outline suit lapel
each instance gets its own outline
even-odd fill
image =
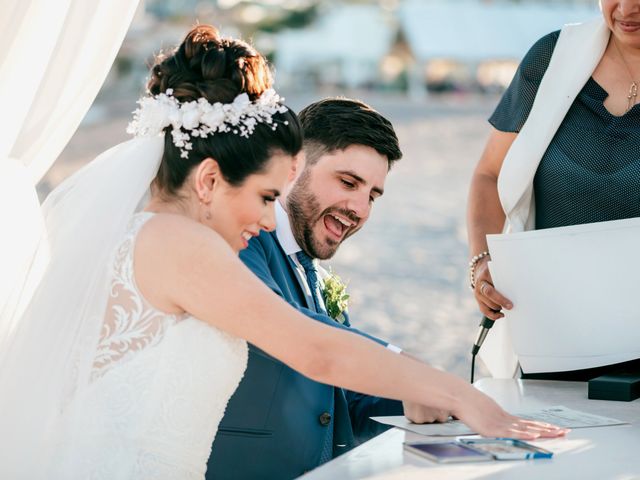
[[[285,253],[277,238],[276,232],[271,232],[270,234],[274,242],[277,246],[284,263],[288,265],[288,271],[289,275],[292,279],[289,283],[297,283],[300,289],[300,295],[306,307],[314,311],[315,311],[315,306],[310,296],[310,292],[306,280],[306,276],[302,267],[297,265],[290,256]]]

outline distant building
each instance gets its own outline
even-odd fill
[[[314,84],[329,84],[353,88],[374,85],[379,75],[380,63],[391,48],[397,28],[394,17],[376,5],[339,5],[325,11],[314,25],[305,29],[283,31],[276,36],[275,53],[278,82],[290,88],[296,88],[296,84],[302,88],[307,88],[310,82]]]
[[[546,34],[561,28],[564,24],[592,19],[600,14],[597,8],[564,2],[547,3],[535,2],[519,3],[466,0],[450,1],[409,0],[402,3],[398,11],[399,22],[415,62],[412,68],[417,69],[429,84],[446,86],[457,78],[461,81],[466,75],[467,81],[488,89],[499,88],[509,82],[519,62],[536,40]]]
[[[283,31],[276,36],[275,58],[279,83],[291,88],[306,88],[327,83],[348,88],[374,86],[403,88],[416,97],[425,95],[427,86],[433,89],[464,88],[501,89],[510,81],[517,65],[530,46],[543,35],[560,28],[563,24],[588,20],[600,14],[596,6],[581,1],[567,2],[517,2],[478,0],[404,0],[391,12],[375,4],[334,5],[320,14],[317,22],[308,29]]]

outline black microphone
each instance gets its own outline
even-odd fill
[[[479,351],[486,337],[488,332],[496,321],[492,320],[485,316],[483,316],[480,323],[480,328],[475,342],[472,348],[472,355],[475,356]]]

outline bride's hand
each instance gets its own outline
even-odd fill
[[[547,423],[523,419],[512,415],[505,411],[491,398],[474,388],[467,398],[463,399],[460,411],[455,413],[456,416],[478,434],[489,437],[505,437],[532,440],[538,438],[550,438],[565,435],[569,430]]]

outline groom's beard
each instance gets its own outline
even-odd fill
[[[287,196],[286,203],[293,235],[297,243],[309,256],[322,260],[331,258],[336,252],[342,242],[361,228],[360,219],[351,211],[332,206],[322,210],[316,196],[308,188],[310,177],[309,171],[303,173]],[[325,237],[323,241],[315,238],[313,228],[323,220],[326,215],[333,212],[339,213],[353,221],[357,225],[349,228],[339,241]]]

